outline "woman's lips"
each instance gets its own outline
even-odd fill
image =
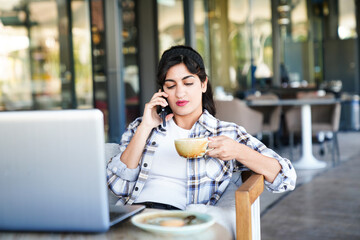
[[[184,106],[190,101],[186,101],[180,100],[182,101],[177,101],[176,104],[178,106]]]

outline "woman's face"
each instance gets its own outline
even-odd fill
[[[171,67],[168,71],[166,75],[165,82],[163,87],[165,92],[168,94],[168,98],[167,98],[169,105],[173,112],[175,116],[184,116],[191,115],[199,117],[202,113],[202,93],[206,92],[207,86],[207,79],[202,83],[199,78],[196,74],[192,74],[187,68],[185,64],[181,63]]]

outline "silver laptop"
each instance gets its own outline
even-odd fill
[[[142,210],[144,206],[120,206],[111,207],[113,219],[110,219],[106,179],[104,127],[103,116],[100,110],[90,110],[33,111],[7,112],[0,112],[0,230],[49,231],[103,232],[108,230],[110,226]]]

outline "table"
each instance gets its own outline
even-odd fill
[[[170,239],[179,240],[186,239],[186,236],[177,236],[163,235],[147,232],[137,227],[132,224],[130,218],[126,220],[115,225],[111,227],[109,231],[105,233],[60,233],[18,232],[0,232],[0,239],[58,239],[92,239],[96,240],[100,239],[124,239],[128,240],[135,239],[143,240],[144,239],[148,240],[157,239]],[[197,239],[201,240],[206,239],[211,239],[215,240],[217,239],[228,240],[232,239],[232,235],[221,225],[216,223],[205,231],[192,235],[191,234],[191,239]],[[145,209],[143,212],[155,211],[155,209]]]
[[[341,101],[337,99],[325,99],[290,99],[268,100],[257,100],[247,101],[247,106],[301,106],[301,114],[302,136],[302,156],[298,162],[293,163],[294,167],[298,169],[318,169],[326,167],[326,163],[315,158],[312,152],[312,137],[311,114],[311,105],[326,105],[335,104]]]

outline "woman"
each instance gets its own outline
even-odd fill
[[[295,189],[296,173],[289,160],[283,158],[268,148],[258,140],[247,133],[244,128],[233,123],[220,121],[214,117],[215,110],[211,87],[210,83],[206,74],[202,57],[192,48],[184,46],[175,46],[164,52],[159,63],[157,78],[158,83],[161,88],[145,106],[143,116],[130,124],[120,143],[120,154],[112,158],[107,167],[108,183],[110,188],[119,198],[118,204],[143,204],[149,207],[168,209],[185,209],[190,204],[200,204],[215,205],[230,182],[233,171],[251,170],[265,176],[265,186],[272,192],[280,192]],[[210,150],[203,158],[186,159],[179,156],[175,149],[174,140],[187,137],[208,137]],[[162,121],[157,111],[158,106],[168,109],[165,128],[161,126]]]

